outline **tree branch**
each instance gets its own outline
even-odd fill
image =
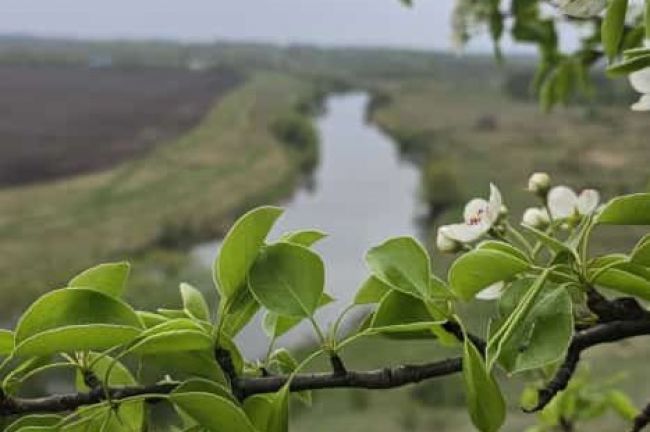
[[[631,432],[641,432],[650,422],[650,404],[648,404],[642,411],[634,420],[633,427]]]
[[[329,373],[306,373],[296,375],[289,386],[292,392],[337,388],[390,389],[438,377],[454,374],[462,371],[462,359],[457,357],[435,362],[416,365],[403,365],[367,371],[341,371]],[[0,394],[0,416],[16,415],[34,413],[71,411],[82,406],[95,404],[105,400],[107,392],[115,403],[127,397],[145,396],[148,402],[160,401],[159,395],[167,395],[178,386],[178,382],[164,382],[147,386],[112,387],[104,390],[100,388],[87,392],[54,395],[38,398],[21,398]],[[600,324],[576,333],[569,348],[564,362],[548,385],[539,391],[539,404],[532,411],[543,409],[557,393],[565,388],[573,373],[583,351],[593,346],[618,341],[635,336],[650,335],[650,319],[646,318],[641,320],[616,321]],[[237,377],[229,353],[224,350],[215,353],[230,379],[237,397],[243,400],[251,395],[275,392],[287,383],[288,376]],[[445,328],[453,334],[457,333],[453,323]],[[475,338],[477,346],[485,346],[479,338]]]
[[[634,297],[621,297],[610,300],[601,294],[593,287],[589,287],[587,291],[587,307],[597,316],[600,323],[616,321],[639,320],[650,318],[650,314]]]
[[[650,319],[646,318],[641,320],[615,321],[597,325],[588,329],[578,332],[574,337],[569,347],[564,361],[555,374],[552,380],[543,388],[538,391],[538,403],[534,408],[524,411],[531,412],[535,412],[544,408],[558,393],[566,388],[576,369],[582,352],[591,347],[601,344],[615,342],[632,337],[650,334]]]
[[[299,374],[292,380],[290,388],[292,392],[332,388],[343,388],[347,387],[373,389],[386,389],[398,387],[428,379],[460,372],[462,368],[462,362],[459,357],[422,365],[403,365],[395,367],[363,372],[347,371],[343,374],[335,373],[323,373]],[[95,404],[105,400],[105,392],[100,389],[89,392],[72,393],[36,398],[20,398],[0,395],[0,416],[33,413],[70,411],[82,406]],[[287,383],[288,376],[269,376],[271,377],[237,378],[237,387],[244,398],[255,394],[270,393],[277,391]],[[177,381],[146,386],[115,387],[107,389],[111,397],[116,402],[127,397],[146,395],[167,395],[178,386]],[[153,402],[160,400],[157,396],[146,397],[146,401]]]

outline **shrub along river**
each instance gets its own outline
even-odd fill
[[[366,121],[366,112],[370,97],[363,93],[350,93],[330,97],[326,102],[325,114],[317,120],[320,137],[320,164],[315,171],[310,186],[297,191],[293,197],[282,205],[286,211],[271,234],[270,239],[278,238],[283,232],[313,227],[329,234],[314,247],[324,259],[326,268],[326,291],[336,298],[336,302],[322,309],[317,316],[323,328],[336,317],[350,302],[358,288],[368,275],[363,257],[368,249],[389,237],[401,235],[417,235],[417,216],[419,212],[417,194],[419,175],[417,168],[400,158],[397,147],[388,136]],[[269,341],[262,332],[258,318],[240,334],[239,341],[245,354],[252,357],[264,355]],[[283,336],[278,345],[296,345],[315,341],[311,326],[304,325]],[[211,265],[221,243],[217,240],[199,245],[193,251],[196,258],[206,266]]]

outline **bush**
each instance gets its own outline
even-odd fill
[[[280,118],[272,124],[271,129],[274,135],[290,150],[291,154],[298,158],[298,164],[302,171],[308,172],[316,166],[318,162],[318,133],[308,117],[294,113]]]
[[[460,204],[462,199],[462,194],[458,185],[457,178],[454,168],[450,165],[449,161],[436,159],[437,160],[431,160],[423,167],[421,176],[421,190],[422,198],[428,206],[430,216],[434,217],[439,214],[450,206]]]

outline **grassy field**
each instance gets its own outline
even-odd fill
[[[650,179],[646,137],[650,131],[650,125],[645,117],[632,112],[621,102],[609,106],[601,104],[560,108],[548,115],[542,114],[534,101],[516,100],[503,90],[503,79],[493,73],[481,80],[465,79],[456,80],[422,79],[388,83],[383,86],[385,102],[372,115],[373,120],[399,142],[405,155],[424,167],[433,164],[444,169],[445,183],[424,185],[433,194],[445,195],[450,188],[456,188],[458,196],[456,205],[445,207],[435,222],[444,223],[458,219],[464,201],[475,196],[487,196],[489,181],[500,186],[512,214],[519,216],[524,208],[537,203],[525,189],[528,176],[534,171],[545,171],[551,174],[555,184],[566,184],[578,189],[592,187],[600,190],[604,199],[619,194],[646,190]],[[626,248],[638,234],[639,230],[632,230],[629,236],[613,236],[601,231],[601,240],[594,243],[597,250],[601,246]]]
[[[0,267],[4,290],[13,294],[4,300],[1,308],[5,315],[19,310],[40,292],[57,287],[77,271],[101,261],[113,258],[124,259],[158,245],[179,247],[192,241],[218,235],[225,229],[236,212],[262,202],[268,202],[288,194],[299,175],[299,163],[288,148],[275,137],[270,126],[280,117],[293,114],[299,101],[310,95],[311,86],[299,80],[275,74],[254,75],[248,82],[228,94],[207,114],[199,125],[184,136],[159,146],[145,157],[124,163],[110,170],[37,185],[11,188],[0,191],[0,254],[3,258]]]

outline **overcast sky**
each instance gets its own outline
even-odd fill
[[[44,36],[71,36],[83,38],[162,38],[195,41],[209,41],[217,39],[266,41],[278,43],[308,43],[324,45],[371,45],[412,47],[430,49],[449,49],[451,45],[449,17],[455,0],[416,0],[416,6],[411,9],[400,7],[398,0],[0,0],[0,33],[26,33]],[[472,43],[470,51],[490,49],[486,37]]]

